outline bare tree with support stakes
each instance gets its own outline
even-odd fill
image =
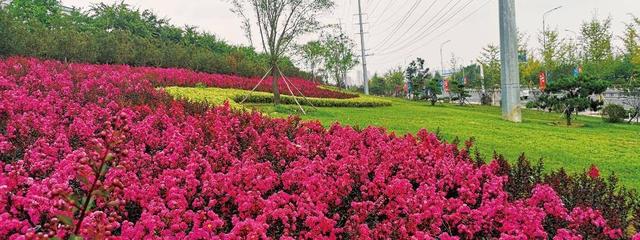
[[[248,38],[253,42],[251,38],[252,26],[258,27],[262,47],[264,51],[269,57],[270,70],[272,78],[272,83],[275,105],[280,104],[280,97],[278,85],[279,74],[283,75],[279,70],[278,63],[283,54],[291,47],[294,40],[304,34],[316,31],[321,24],[316,20],[318,15],[333,8],[334,4],[332,0],[230,0],[233,5],[232,11],[242,18],[243,22],[243,27]]]

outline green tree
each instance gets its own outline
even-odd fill
[[[438,95],[442,94],[442,88],[440,84],[441,80],[434,78],[433,78],[429,80],[428,81],[425,87],[426,88],[426,92],[425,94],[428,100],[431,104],[433,106],[437,103],[438,99]]]
[[[541,70],[544,70],[547,75],[547,81],[552,82],[556,79],[567,77],[573,75],[573,70],[577,65],[576,47],[572,42],[565,39],[561,39],[557,30],[553,29],[541,33],[539,37],[539,41],[542,46],[540,50],[541,54]]]
[[[381,76],[376,73],[373,77],[369,80],[370,92],[375,95],[392,96],[398,96],[404,85],[404,79],[405,81],[404,72],[401,68],[397,68],[390,70]]]
[[[323,57],[324,68],[329,72],[339,88],[347,88],[345,80],[347,72],[357,65],[359,63],[355,53],[355,44],[352,39],[351,39],[339,29],[338,33],[325,33],[322,35]]]
[[[405,81],[405,74],[402,68],[398,67],[399,68],[392,69],[385,74],[384,77],[387,89],[386,90],[386,95],[389,96],[397,96],[401,95],[399,94],[403,89]]]
[[[110,63],[170,67],[182,67],[201,71],[248,76],[262,75],[269,64],[269,55],[262,53],[258,53],[251,47],[229,45],[212,34],[200,31],[193,26],[177,27],[170,24],[168,19],[160,18],[151,11],[137,9],[123,3],[94,5],[87,11],[77,8],[62,7],[57,1],[16,0],[1,6],[0,13],[0,56],[19,55],[62,60],[98,63]],[[289,58],[283,56],[278,63],[285,74],[306,77],[306,73],[300,71]],[[124,43],[117,40],[124,39]]]
[[[638,78],[640,74],[640,18],[634,17],[632,22],[626,25],[626,28],[624,33],[621,37],[624,43],[625,49],[624,55],[621,66],[622,70],[619,71],[624,72],[625,78],[625,82],[634,80]]]
[[[637,54],[640,50],[640,35],[639,35],[640,19],[635,17],[631,23],[626,24],[625,31],[621,37],[624,44],[625,50],[625,54],[632,55]]]
[[[460,106],[464,105],[467,101],[467,100],[470,96],[470,95],[463,82],[459,81],[452,81],[450,84],[450,89],[451,93],[455,96],[451,99],[453,100],[457,100]]]
[[[419,99],[425,95],[421,96],[423,91],[425,90],[425,86],[428,80],[432,78],[429,67],[428,69],[425,64],[425,60],[421,58],[417,58],[417,59],[411,62],[407,68],[405,72],[406,78],[408,82],[409,90],[410,93],[414,99]]]
[[[37,23],[49,28],[54,26],[60,22],[62,17],[61,10],[62,12],[61,6],[58,0],[11,0],[6,9],[9,14],[21,21],[32,24]]]
[[[269,56],[269,62],[272,69],[272,84],[274,96],[274,104],[279,105],[280,99],[278,85],[278,65],[283,55],[297,38],[304,34],[317,30],[320,23],[317,19],[319,14],[332,8],[334,4],[332,0],[231,0],[234,6],[233,11],[243,19],[245,31],[249,38],[252,32],[251,27],[253,25],[257,26],[260,34],[263,49]],[[249,18],[246,12],[254,13],[255,19]]]
[[[480,83],[482,91],[482,98],[488,99],[482,103],[486,103],[491,102],[491,97],[500,87],[501,70],[500,55],[500,50],[498,46],[490,44],[483,48],[480,57],[478,61],[482,66],[483,73],[484,77],[480,79]]]
[[[323,55],[326,50],[323,45],[321,41],[310,41],[303,45],[298,47],[298,51],[300,54],[304,63],[309,69],[311,72],[312,80],[316,82],[316,70],[322,63]]]
[[[611,18],[606,18],[601,20],[594,16],[591,20],[583,23],[580,30],[582,37],[582,45],[586,61],[593,62],[601,62],[609,60],[613,58],[612,45]]]
[[[603,80],[598,79],[588,75],[582,74],[577,77],[565,77],[551,83],[550,83],[545,92],[545,96],[540,98],[538,101],[542,101],[539,105],[561,112],[565,117],[567,125],[571,125],[572,123],[573,114],[588,109],[594,104],[602,104],[591,99],[590,96],[604,92],[608,88],[609,83]]]
[[[387,94],[387,88],[385,78],[379,76],[376,72],[373,76],[369,81],[369,89],[371,94],[376,95],[383,96]]]

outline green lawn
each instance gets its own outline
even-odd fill
[[[439,130],[444,137],[450,140],[457,136],[464,140],[475,136],[477,148],[486,156],[491,156],[494,150],[504,155],[510,160],[515,160],[523,152],[531,159],[543,158],[547,169],[565,168],[571,171],[582,171],[594,163],[606,174],[614,171],[626,186],[640,189],[640,125],[614,124],[604,123],[600,118],[579,116],[576,123],[579,127],[562,126],[563,118],[557,113],[549,113],[527,110],[522,111],[524,122],[519,124],[502,121],[499,107],[442,105],[430,106],[426,103],[394,99],[390,99],[394,105],[390,107],[364,108],[320,108],[316,110],[309,109],[309,113],[300,117],[304,119],[316,119],[327,125],[336,122],[363,127],[371,125],[384,127],[399,134],[414,133],[423,128],[433,131]],[[271,105],[248,105],[272,116],[281,117],[296,113],[293,106],[283,106],[276,109]]]

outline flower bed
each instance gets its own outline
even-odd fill
[[[248,90],[208,88],[182,87],[168,87],[163,89],[172,96],[180,99],[184,99],[188,101],[205,102],[216,106],[221,105],[228,100],[230,105],[235,108],[239,108],[238,103],[243,100],[247,103],[273,103],[273,97],[271,93],[257,92],[250,93]],[[297,95],[297,100],[301,105],[321,107],[374,107],[391,106],[391,101],[369,96],[361,96],[354,98],[344,99],[322,98],[302,98]],[[294,97],[290,96],[282,96],[281,101],[282,104],[296,104]]]
[[[500,174],[497,161],[482,166],[471,161],[467,150],[439,141],[434,135],[422,130],[415,136],[397,137],[377,128],[358,130],[338,125],[326,129],[316,122],[301,122],[297,119],[270,119],[259,114],[234,112],[227,106],[211,109],[200,105],[173,101],[138,72],[122,67],[73,64],[17,58],[0,61],[0,228],[0,239],[67,238],[78,236],[94,239],[116,237],[137,239],[160,238],[194,239],[335,238],[373,239],[435,239],[483,238],[526,239],[540,238],[577,239],[583,227],[597,228],[597,238],[622,238],[622,230],[609,228],[600,212],[587,207],[566,208],[552,188],[546,185],[535,185],[530,197],[511,201],[505,189],[507,177]]]
[[[256,77],[252,78],[219,74],[201,73],[185,69],[181,69],[171,68],[167,69],[159,68],[126,68],[119,71],[127,71],[142,72],[155,84],[162,86],[180,86],[187,87],[204,86],[213,87],[250,90],[254,88],[261,79]],[[359,97],[356,94],[334,91],[327,89],[316,83],[296,77],[289,77],[288,80],[292,82],[294,86],[289,86],[295,95],[299,95],[297,90],[301,91],[307,97],[344,99]],[[266,92],[272,92],[272,77],[267,77],[259,86],[255,91]],[[283,95],[291,95],[283,79],[278,80],[279,92]]]

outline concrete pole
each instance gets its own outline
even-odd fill
[[[515,0],[499,0],[500,26],[501,73],[501,101],[502,115],[503,119],[514,122],[521,122],[520,88],[519,79],[519,68],[517,56],[517,29],[515,15]]]
[[[362,17],[362,13],[361,0],[358,0],[358,9],[359,23],[361,43],[361,55],[363,71],[363,75],[364,91],[365,95],[369,95],[368,76],[366,58],[366,54],[364,36],[363,22]]]

